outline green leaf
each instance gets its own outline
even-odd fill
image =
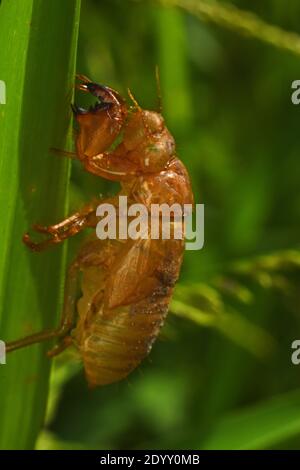
[[[205,21],[214,23],[220,26],[262,41],[273,46],[293,53],[299,55],[300,53],[300,36],[295,32],[286,31],[283,29],[272,24],[267,23],[255,14],[249,11],[242,10],[227,2],[223,3],[213,0],[157,0],[164,5],[181,7],[183,9]]]
[[[54,435],[46,431],[44,431],[39,435],[36,446],[36,450],[95,450],[96,448],[89,447],[77,442],[71,441],[70,442],[61,440]]]
[[[288,439],[300,434],[300,389],[281,396],[278,396],[256,406],[250,407],[230,415],[220,420],[206,442],[201,447],[205,449],[226,450],[268,449],[283,442]]]
[[[33,222],[52,223],[63,217],[66,211],[69,164],[66,160],[51,154],[50,147],[69,148],[71,141],[71,123],[70,102],[72,97],[80,4],[80,0],[51,1],[35,0],[3,0],[0,6],[0,79],[6,83],[6,104],[0,104],[0,215],[2,224],[0,234],[0,338],[7,342],[56,324],[59,314],[64,268],[65,248],[57,248],[50,252],[38,254],[30,253],[22,243],[22,235]],[[0,366],[0,384],[1,396],[0,419],[1,426],[0,449],[24,449],[33,448],[44,414],[47,397],[50,362],[45,356],[46,345],[37,345],[11,354],[7,358],[7,364]]]
[[[172,300],[170,309],[172,313],[180,317],[188,319],[204,327],[212,327],[218,330],[237,344],[255,356],[262,359],[267,357],[276,347],[276,342],[270,334],[258,325],[251,322],[244,316],[225,305],[218,291],[207,285],[200,283],[188,286],[177,286],[175,293],[175,298]]]

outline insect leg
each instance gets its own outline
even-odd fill
[[[47,356],[51,358],[59,354],[72,345],[73,341],[72,337],[68,335],[69,336],[66,336],[57,344],[51,349],[47,352]]]
[[[75,152],[68,151],[61,149],[51,147],[50,150],[53,153],[73,159],[78,159],[77,153]]]
[[[132,163],[119,155],[114,151],[110,152],[104,152],[100,154],[96,155],[92,157],[87,157],[81,161],[86,171],[90,173],[109,180],[114,181],[126,181],[129,177],[138,176],[139,172],[135,164]]]
[[[34,344],[49,340],[57,337],[62,338],[68,338],[68,334],[73,327],[75,310],[78,277],[80,266],[80,262],[76,259],[70,266],[67,275],[66,280],[64,302],[64,307],[59,327],[51,330],[45,330],[6,344],[6,352],[11,352],[18,349]],[[54,349],[57,353],[57,349],[64,350],[60,344]],[[63,341],[64,345],[66,348],[69,344],[67,339]],[[49,355],[54,355],[53,353]]]
[[[68,347],[72,343],[72,339],[69,333],[74,325],[74,321],[76,306],[77,295],[78,281],[78,276],[80,268],[80,264],[77,257],[74,262],[70,266],[66,278],[64,300],[64,304],[61,318],[60,322],[60,326],[57,330],[57,337],[62,338],[60,342],[47,352],[48,357],[52,357],[58,354]]]
[[[60,222],[56,224],[48,226],[44,226],[37,224],[32,227],[36,232],[48,235],[48,238],[40,242],[34,242],[28,233],[25,233],[23,237],[23,241],[32,251],[41,251],[54,244],[57,244],[62,242],[68,238],[80,232],[86,228],[92,228],[97,225],[98,219],[96,216],[96,209],[100,202],[115,204],[115,198],[106,198],[108,199],[94,201],[84,207],[79,211]]]
[[[99,245],[99,240],[88,242],[88,243],[82,247],[81,251],[69,268],[66,277],[64,300],[64,304],[59,327],[51,330],[45,330],[6,344],[6,352],[11,352],[18,349],[55,338],[59,338],[60,340],[58,344],[48,352],[48,356],[51,357],[57,355],[71,344],[72,340],[70,332],[74,326],[74,320],[76,309],[78,283],[79,271],[86,266],[103,264],[107,262],[107,250],[99,251],[94,248]]]
[[[49,340],[57,336],[57,331],[55,330],[44,330],[44,331],[25,337],[15,341],[10,342],[6,344],[6,352],[8,353],[21,348],[34,344]]]

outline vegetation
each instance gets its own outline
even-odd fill
[[[76,70],[125,93],[128,86],[144,108],[157,108],[155,65],[160,69],[164,117],[176,139],[178,152],[191,174],[196,201],[205,203],[205,246],[201,252],[186,252],[184,264],[166,325],[149,358],[127,381],[92,391],[87,389],[80,365],[70,350],[56,359],[52,371],[46,421],[42,424],[48,389],[49,362],[45,357],[45,344],[12,354],[6,366],[0,366],[1,410],[0,448],[32,448],[40,431],[36,444],[38,449],[137,449],[243,449],[300,448],[300,403],[299,368],[291,363],[291,343],[299,337],[299,301],[300,263],[299,236],[299,151],[298,130],[299,108],[291,103],[291,85],[298,77],[298,56],[300,52],[299,2],[291,0],[288,6],[279,0],[267,0],[254,5],[250,0],[223,1],[195,0],[88,0],[82,2]],[[65,256],[71,259],[82,239],[80,235],[69,242],[67,254],[62,247],[40,255],[29,254],[19,240],[33,221],[50,222],[59,219],[67,209],[67,186],[69,190],[69,212],[99,193],[114,193],[116,186],[85,174],[76,162],[72,163],[71,181],[68,185],[68,162],[50,153],[49,147],[69,148],[70,144],[70,112],[79,16],[79,1],[3,0],[0,7],[0,41],[8,46],[0,50],[0,78],[7,84],[7,105],[0,105],[0,209],[2,223],[0,269],[1,303],[0,336],[8,340],[56,323],[59,315]],[[81,95],[76,100],[82,104],[85,98]]]
[[[3,0],[0,7],[0,43],[5,46],[0,49],[0,78],[6,82],[6,104],[0,107],[0,159],[1,163],[0,180],[1,247],[0,268],[0,323],[1,339],[8,341],[55,324],[59,315],[59,301],[64,269],[64,249],[38,256],[29,255],[21,241],[22,236],[32,222],[55,220],[66,212],[66,201],[69,170],[67,162],[52,156],[49,150],[51,146],[66,147],[70,141],[70,98],[72,94],[79,15],[79,2],[73,0],[46,2],[39,0],[17,0],[12,2]],[[48,390],[49,362],[45,356],[45,344],[14,353],[9,359],[8,365],[1,367],[0,376],[1,397],[0,418],[1,427],[0,447],[6,449],[32,448],[43,420]]]

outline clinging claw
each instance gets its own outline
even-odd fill
[[[93,106],[87,109],[80,107],[75,104],[71,105],[73,112],[75,116],[81,115],[85,115],[89,113],[96,113],[99,111],[108,110],[115,107],[115,114],[119,114],[121,111],[124,115],[126,112],[126,106],[124,101],[120,95],[114,90],[109,87],[92,82],[89,78],[81,74],[77,74],[76,78],[82,82],[77,84],[76,83],[76,88],[82,91],[90,93],[97,98],[98,98],[98,102]],[[116,116],[118,120],[121,116]]]
[[[86,91],[87,93],[88,89],[87,84],[92,82],[89,78],[82,74],[76,74],[76,79],[77,79],[83,83],[76,84],[75,87],[80,90],[82,91]]]
[[[58,237],[53,234],[52,233],[51,237],[41,242],[37,243],[32,241],[29,234],[25,233],[22,238],[23,243],[30,249],[33,251],[39,252],[42,251],[48,247],[49,245],[58,243],[61,241]]]
[[[88,110],[82,107],[77,106],[75,103],[73,104],[71,104],[71,106],[72,110],[75,115],[80,114],[84,114],[88,113]]]
[[[76,78],[84,83],[91,83],[92,81],[92,80],[88,78],[88,77],[83,74],[76,74]]]

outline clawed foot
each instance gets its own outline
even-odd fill
[[[82,74],[76,74],[76,79],[80,81],[81,83],[75,85],[76,88],[82,91],[88,91],[88,87],[87,84],[92,83],[92,79],[91,81],[89,78]]]
[[[33,228],[36,232],[46,234],[48,235],[48,238],[40,242],[33,242],[28,232],[24,234],[22,239],[26,246],[32,250],[32,251],[36,251],[38,252],[42,251],[48,247],[50,245],[58,243],[61,241],[61,237],[58,234],[58,233],[53,230],[51,226],[48,227],[39,225],[38,224],[33,226]]]
[[[86,76],[81,74],[77,74],[76,77],[80,82],[75,85],[75,88],[84,92],[89,93],[97,98],[95,105],[91,106],[87,109],[76,105],[77,104],[72,104],[71,107],[75,116],[92,113],[96,113],[104,111],[107,111],[117,105],[120,105],[120,98],[117,92],[104,85],[98,84],[92,81]]]
[[[41,234],[46,235],[46,239],[40,242],[34,242],[30,236],[28,232],[23,235],[23,241],[27,247],[34,251],[41,251],[49,247],[50,245],[57,244],[76,234],[81,231],[84,227],[88,225],[89,216],[94,212],[94,208],[87,205],[86,209],[69,217],[58,224],[47,226],[36,224],[32,227],[34,231]]]

